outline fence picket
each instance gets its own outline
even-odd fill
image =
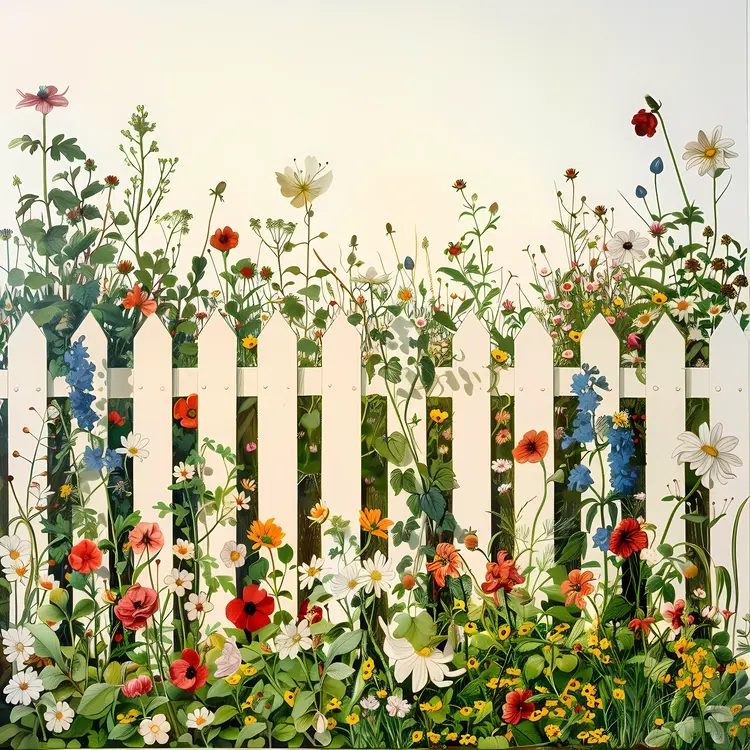
[[[606,377],[609,387],[609,391],[600,392],[603,398],[597,409],[597,417],[611,415],[620,409],[620,342],[603,315],[597,315],[590,323],[581,337],[581,362],[593,366],[597,366],[601,374]],[[586,513],[590,506],[585,506],[582,510],[582,529],[586,530]],[[589,465],[593,476],[599,476],[598,466]],[[598,514],[593,523],[592,533],[601,523]],[[609,492],[609,472],[605,472],[606,480],[604,491]],[[606,463],[609,451],[604,449],[600,458]],[[587,492],[582,495],[583,500],[590,497],[593,493]],[[605,518],[606,525],[611,525],[612,518]],[[593,544],[589,538],[589,546]]]
[[[472,311],[453,338],[454,370],[457,380],[457,387],[453,393],[453,469],[459,485],[453,491],[453,511],[459,526],[458,541],[463,541],[466,531],[471,527],[477,532],[481,547],[486,546],[492,535],[492,527],[490,510],[491,484],[490,468],[491,458],[490,438],[491,374],[489,368],[490,338],[485,327]],[[479,550],[473,551],[461,550],[468,564],[478,581],[485,578],[486,560]]]
[[[517,532],[526,529],[527,540],[523,545],[531,544],[531,531],[539,542],[534,544],[534,560],[542,570],[547,568],[547,564],[539,565],[542,560],[550,561],[554,545],[554,485],[545,481],[554,471],[554,376],[552,352],[552,339],[537,319],[533,315],[515,339],[514,346],[515,393],[514,398],[514,430],[516,443],[530,430],[548,433],[550,447],[543,462],[546,474],[542,473],[540,466],[529,463],[522,464],[516,463],[513,479]],[[521,567],[526,567],[531,561],[531,551],[528,559],[521,559]]]
[[[163,546],[140,576],[138,582],[158,590],[164,577],[172,571],[173,518],[171,514],[160,517],[154,507],[159,502],[171,508],[172,500],[171,491],[167,489],[173,482],[172,417],[172,340],[168,332],[156,314],[147,318],[134,338],[133,401],[133,433],[149,441],[143,448],[149,454],[144,458],[133,458],[133,508],[141,512],[141,521],[158,523],[164,538]]]
[[[329,510],[349,521],[352,535],[359,537],[359,512],[361,505],[362,482],[361,477],[361,440],[362,372],[360,348],[361,344],[359,331],[348,322],[344,314],[339,314],[322,339],[322,499]],[[334,537],[323,534],[321,542],[323,560],[328,560],[328,553],[337,543]],[[336,603],[330,603],[336,612]]]
[[[107,351],[108,347],[106,335],[93,314],[89,312],[71,339],[76,342],[82,335],[89,359],[96,369],[93,373],[95,400],[91,405],[99,418],[91,432],[104,443],[97,442],[91,447],[100,447],[106,450],[107,444],[108,412],[108,384]],[[94,512],[96,520],[96,531],[88,537],[94,540],[106,538],[109,532],[107,488],[102,484],[100,471],[88,471],[83,468],[78,473],[78,484],[80,497],[86,498],[86,507]],[[85,434],[78,434],[73,453],[79,463],[82,459],[85,447],[90,443]],[[97,577],[98,590],[103,592],[107,588],[108,582]],[[82,592],[74,590],[74,601],[85,598]],[[81,537],[77,533],[73,542],[79,541]]]
[[[715,565],[725,567],[731,573],[733,566],[732,536],[736,513],[743,502],[750,494],[750,385],[748,378],[749,341],[734,317],[726,316],[713,333],[710,344],[710,425],[713,429],[719,422],[723,427],[723,436],[736,436],[739,442],[732,452],[742,460],[742,466],[733,468],[736,476],[723,485],[716,482],[710,493],[712,519],[726,513],[711,529],[711,553]],[[750,525],[748,521],[749,511],[745,507],[738,530],[737,563],[740,590],[732,592],[732,600],[727,608],[739,613],[734,620],[735,626],[750,604],[750,547],[747,542]]]
[[[198,439],[197,446],[199,450],[205,437],[217,444],[230,447],[234,454],[236,449],[237,379],[237,335],[220,314],[214,313],[204,327],[198,339]],[[211,533],[206,546],[219,561],[220,567],[217,575],[235,577],[235,568],[227,570],[219,558],[220,552],[226,543],[236,541],[236,508],[232,508],[227,518],[230,523],[216,527]],[[212,489],[225,484],[227,479],[224,458],[209,449],[205,454],[206,462],[204,472],[206,485]],[[217,622],[226,624],[225,609],[232,596],[221,587],[210,596],[214,609],[206,615],[207,627]],[[237,492],[233,492],[227,500],[227,505],[234,502]]]
[[[21,507],[26,514],[37,505],[46,505],[45,498],[36,496],[29,489],[31,482],[43,490],[47,487],[47,424],[46,420],[47,396],[47,344],[45,336],[28,313],[23,317],[8,341],[8,390],[9,394],[8,417],[8,457],[9,475],[14,478],[9,496],[9,518],[17,517]],[[28,571],[14,586],[15,596],[10,599],[10,624],[18,623],[24,609],[24,603],[28,588],[37,586],[37,581],[29,581]],[[19,524],[9,529],[9,534],[18,536],[23,542],[32,542],[25,526]],[[45,539],[41,516],[30,521],[33,534],[37,540]],[[48,564],[39,561],[39,575],[49,574]],[[29,565],[30,559],[27,554],[18,559]]]
[[[685,386],[685,339],[666,313],[658,323],[648,339],[648,359],[646,397],[647,433],[646,440],[646,519],[657,526],[656,543],[660,543],[675,504],[662,502],[662,498],[673,493],[675,480],[684,489],[684,469],[672,455],[677,444],[676,437],[686,429]],[[665,540],[671,545],[681,545],[685,540],[685,521],[679,517],[684,514],[677,509]],[[684,586],[677,587],[679,596],[684,595]]]
[[[267,324],[259,337],[258,356],[258,505],[259,519],[264,522],[272,517],[287,535],[282,539],[296,551],[298,543],[297,446],[297,337],[279,312]],[[292,595],[292,599],[281,600],[291,613],[297,613],[297,574],[295,569],[287,577],[286,586]]]

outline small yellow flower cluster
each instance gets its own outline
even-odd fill
[[[589,652],[595,656],[602,664],[609,664],[611,661],[611,654],[603,653],[611,648],[611,642],[606,637],[599,639],[596,633],[592,633],[589,638],[588,642]]]
[[[735,674],[739,671],[744,671],[748,669],[748,665],[745,659],[740,658],[735,661],[727,666],[727,673],[731,674]]]
[[[328,712],[336,711],[340,709],[342,704],[340,699],[336,698],[337,697],[332,697],[328,703],[325,708],[325,713],[330,713]]]
[[[119,723],[124,724],[129,724],[134,722],[141,713],[135,709],[131,709],[125,714],[117,714],[117,719]]]
[[[686,697],[690,700],[704,700],[710,687],[710,680],[714,678],[717,670],[710,665],[705,663],[708,652],[702,647],[695,648],[694,642],[681,638],[674,645],[675,654],[683,661],[683,667],[679,669],[675,684],[678,689],[687,688]]]
[[[577,734],[577,738],[586,744],[606,744],[609,740],[609,735],[605,734],[603,729],[595,729],[588,731],[583,731]]]
[[[420,709],[424,712],[434,712],[442,710],[443,704],[440,699],[432,699],[436,702],[420,703]]]
[[[373,659],[368,657],[364,662],[362,666],[362,678],[366,681],[372,678],[374,670],[375,664]]]

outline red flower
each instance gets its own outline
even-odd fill
[[[69,103],[65,95],[67,89],[59,95],[57,87],[51,85],[47,86],[40,86],[37,94],[24,93],[17,88],[17,93],[22,97],[21,101],[16,105],[16,108],[33,107],[39,112],[45,115],[49,114],[55,107],[66,107]]]
[[[434,580],[438,587],[444,587],[446,582],[446,576],[450,576],[456,578],[460,577],[461,559],[454,545],[449,543],[439,543],[436,548],[436,553],[433,561],[426,564],[427,571],[432,572]]]
[[[83,574],[88,574],[95,571],[101,567],[103,556],[101,550],[99,550],[95,542],[87,539],[83,539],[71,549],[68,559],[69,563],[74,570]]]
[[[321,621],[323,616],[323,612],[321,607],[317,605],[309,606],[309,600],[305,599],[300,606],[298,616],[298,620],[307,619],[311,625]]]
[[[270,616],[274,608],[274,602],[267,592],[255,583],[244,587],[242,598],[235,598],[226,605],[226,616],[237,628],[251,632],[256,631],[270,623]]]
[[[145,627],[149,618],[155,614],[159,607],[158,593],[149,587],[144,587],[139,584],[135,584],[128,589],[122,600],[115,605],[114,610],[116,615],[126,628],[133,630],[141,629]]]
[[[175,661],[170,665],[169,673],[172,684],[179,688],[193,693],[205,684],[208,676],[208,667],[200,664],[200,657],[196,651],[190,648],[182,650],[182,658]]]
[[[618,525],[612,533],[610,537],[609,548],[611,552],[620,557],[627,558],[632,554],[640,551],[648,546],[648,538],[646,532],[642,530],[639,522],[634,518],[625,518]]]
[[[114,411],[110,411],[108,417],[110,425],[111,424],[119,426],[124,426],[124,419],[117,411],[113,410]]]
[[[655,135],[658,122],[657,118],[653,113],[648,112],[644,109],[640,109],[633,117],[630,123],[635,126],[635,131],[636,135],[641,136],[653,137]]]
[[[462,251],[462,245],[460,241],[455,243],[451,243],[446,250],[446,254],[453,256],[458,256]]]
[[[672,603],[668,602],[663,605],[661,611],[662,617],[667,621],[671,621],[671,626],[673,630],[679,630],[682,626],[682,619],[684,614],[685,602],[682,598]]]
[[[129,698],[133,698],[145,695],[149,693],[153,687],[153,684],[151,678],[145,675],[143,675],[130,680],[122,686],[121,691],[124,696]]]
[[[140,522],[129,534],[129,542],[135,555],[139,555],[147,550],[152,553],[157,553],[164,545],[164,537],[157,522]]]
[[[210,246],[222,252],[226,252],[237,247],[238,243],[239,234],[233,231],[230,226],[225,226],[223,230],[217,229],[210,239]]]
[[[255,266],[251,264],[251,265],[241,267],[239,270],[240,275],[246,278],[250,279],[254,277],[255,273]]]
[[[181,426],[192,429],[197,428],[198,424],[197,416],[198,416],[198,394],[191,394],[186,398],[181,398],[175,403],[173,411],[174,418],[180,421]]]
[[[569,606],[575,602],[575,606],[580,609],[584,609],[586,605],[586,597],[594,592],[594,587],[590,582],[595,577],[591,571],[582,572],[580,569],[574,569],[568,575],[568,580],[562,582],[561,587],[562,594],[567,595],[565,606]]]
[[[517,463],[537,463],[543,460],[547,453],[549,445],[548,435],[546,431],[537,432],[536,430],[527,431],[514,449],[513,448],[512,454]]]
[[[638,636],[639,631],[642,631],[644,635],[648,635],[650,631],[650,627],[655,621],[655,619],[651,617],[647,617],[642,619],[635,618],[629,622],[628,627],[630,629]]]
[[[525,690],[518,688],[507,694],[505,703],[503,707],[503,720],[510,724],[516,725],[523,719],[528,719],[534,711],[534,704],[526,701],[533,695],[533,690]]]
[[[504,549],[497,554],[497,563],[489,562],[486,565],[486,578],[485,582],[481,584],[482,591],[487,594],[492,593],[497,601],[497,591],[503,588],[506,593],[510,593],[516,584],[521,584],[525,582],[525,577],[520,575],[515,566],[513,559],[506,559],[508,554]]]
[[[157,306],[155,300],[149,298],[147,293],[143,291],[141,285],[137,283],[132,290],[127,293],[123,301],[123,307],[126,309],[131,309],[138,307],[145,316],[149,316],[155,312]]]

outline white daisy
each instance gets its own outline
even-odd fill
[[[644,328],[646,327],[657,319],[659,315],[659,311],[656,309],[647,309],[638,314],[634,319],[634,325],[640,328]]]
[[[186,715],[187,719],[186,725],[188,728],[203,729],[212,723],[216,715],[206,707],[202,707]]]
[[[43,683],[36,672],[32,668],[28,668],[13,675],[3,690],[8,702],[12,705],[23,705],[28,706],[34,701],[38,700],[44,689]]]
[[[158,714],[152,718],[146,718],[141,721],[137,731],[144,739],[145,744],[149,745],[158,744],[163,745],[167,743],[169,739],[168,733],[171,727],[164,714]]]
[[[34,655],[34,647],[35,639],[31,632],[25,627],[18,627],[0,631],[5,655],[6,659],[9,663],[13,663],[17,661],[21,664]]]
[[[717,423],[709,430],[708,423],[703,423],[698,430],[698,435],[691,432],[685,432],[679,435],[678,440],[682,442],[675,450],[672,457],[678,459],[678,463],[688,463],[690,467],[701,479],[701,483],[707,488],[712,489],[716,480],[722,484],[735,477],[731,467],[742,466],[742,460],[730,452],[738,445],[739,439],[733,436],[722,437],[723,427],[721,423]]]
[[[498,493],[506,493],[511,491],[512,485],[509,483],[503,483],[499,485],[497,489]]]
[[[195,476],[195,466],[181,462],[174,466],[173,473],[176,482],[189,481]]]
[[[505,472],[511,469],[513,465],[512,461],[505,459],[497,459],[492,461],[491,467],[493,472],[500,474]]]
[[[189,621],[194,621],[202,614],[207,613],[213,610],[214,606],[211,602],[207,600],[207,594],[203,592],[198,594],[190,593],[187,600],[184,605],[185,612]]]
[[[284,658],[295,659],[300,650],[307,650],[311,648],[312,644],[309,622],[305,619],[296,624],[293,621],[285,625],[281,633],[277,635],[274,642],[279,654],[279,658]]]
[[[173,554],[181,560],[189,560],[193,559],[195,550],[193,543],[183,539],[178,539],[173,546]]]
[[[223,647],[221,656],[217,658],[215,663],[216,671],[214,675],[216,679],[224,678],[234,674],[239,670],[242,662],[241,652],[237,646],[235,637],[231,637],[226,639]]]
[[[28,559],[31,549],[30,542],[16,535],[9,536],[5,535],[0,538],[0,562],[3,567],[12,567],[18,559]]]
[[[392,569],[392,561],[388,560],[382,552],[378,551],[371,559],[363,561],[364,586],[367,593],[375,593],[376,597],[380,597],[382,593],[387,593],[391,588],[391,581],[395,578],[395,573]]]
[[[353,596],[362,586],[364,582],[363,577],[363,571],[357,563],[353,563],[340,569],[327,584],[328,591],[337,599],[343,599]]]
[[[3,568],[3,574],[10,583],[21,582],[28,583],[29,579],[29,568],[27,563],[22,560],[17,560],[13,566]]]
[[[326,171],[327,164],[320,164],[314,156],[308,156],[305,160],[305,169],[301,170],[295,160],[294,167],[287,167],[283,174],[276,172],[276,178],[281,190],[282,195],[287,198],[291,198],[291,205],[297,208],[302,208],[327,191],[331,184],[333,175],[331,171]]]
[[[38,587],[46,591],[51,591],[58,587],[59,583],[52,575],[48,574],[41,574],[38,579]]]
[[[619,266],[640,260],[646,257],[645,251],[649,245],[649,240],[645,237],[641,237],[639,233],[632,230],[627,232],[623,231],[618,232],[606,242],[606,249],[614,263]]]
[[[735,143],[734,139],[722,138],[722,126],[718,126],[714,129],[710,140],[703,130],[699,131],[697,141],[693,141],[686,144],[683,158],[686,162],[686,170],[698,165],[698,172],[701,177],[707,174],[714,176],[716,169],[728,169],[727,159],[737,157],[737,153],[729,150]]]
[[[250,498],[243,492],[238,492],[226,497],[225,502],[227,509],[240,511],[241,510],[249,510]]]
[[[194,574],[189,572],[174,568],[171,573],[164,578],[164,583],[168,586],[168,590],[178,596],[183,596],[187,590],[192,589],[192,583],[194,578]]]
[[[235,568],[242,567],[245,563],[247,552],[246,546],[232,541],[227,541],[221,551],[220,557],[225,566],[229,568]]]
[[[44,716],[47,730],[51,732],[58,733],[68,730],[75,716],[74,711],[66,701],[57,702],[55,708],[49,708],[45,711]]]
[[[319,580],[320,575],[324,570],[323,560],[320,558],[314,555],[308,564],[301,564],[299,568],[300,584],[302,589],[312,588],[316,580]]]
[[[693,300],[688,298],[683,297],[669,301],[669,308],[673,317],[679,321],[686,322],[692,312],[695,308],[695,304]]]
[[[147,458],[150,453],[144,449],[149,442],[148,438],[144,438],[139,434],[131,432],[128,435],[121,438],[121,447],[117,448],[115,452],[125,455],[126,457],[133,458],[137,457],[140,460]]]

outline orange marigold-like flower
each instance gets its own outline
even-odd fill
[[[255,520],[250,528],[247,532],[248,539],[254,542],[253,547],[253,551],[263,547],[270,549],[280,547],[285,534],[280,527],[273,522],[275,518],[271,518],[264,523],[259,520]]]
[[[426,564],[427,571],[432,573],[436,584],[441,588],[445,586],[446,580],[446,576],[451,576],[457,578],[460,576],[461,559],[454,545],[450,543],[439,543],[436,548],[436,553],[433,561]]]
[[[513,449],[512,454],[517,463],[537,463],[542,461],[547,453],[549,445],[548,433],[545,431],[538,432],[535,430],[530,430],[524,434],[517,446]]]
[[[586,605],[586,597],[594,592],[594,587],[590,582],[595,577],[591,571],[582,572],[580,569],[574,569],[568,573],[568,580],[562,582],[561,587],[561,593],[567,596],[565,605],[569,606],[575,601],[575,606],[580,609],[584,609]]]
[[[360,525],[365,531],[373,535],[384,539],[388,539],[387,529],[393,525],[393,521],[386,518],[381,518],[382,512],[380,509],[370,509],[366,508],[360,511]]]

